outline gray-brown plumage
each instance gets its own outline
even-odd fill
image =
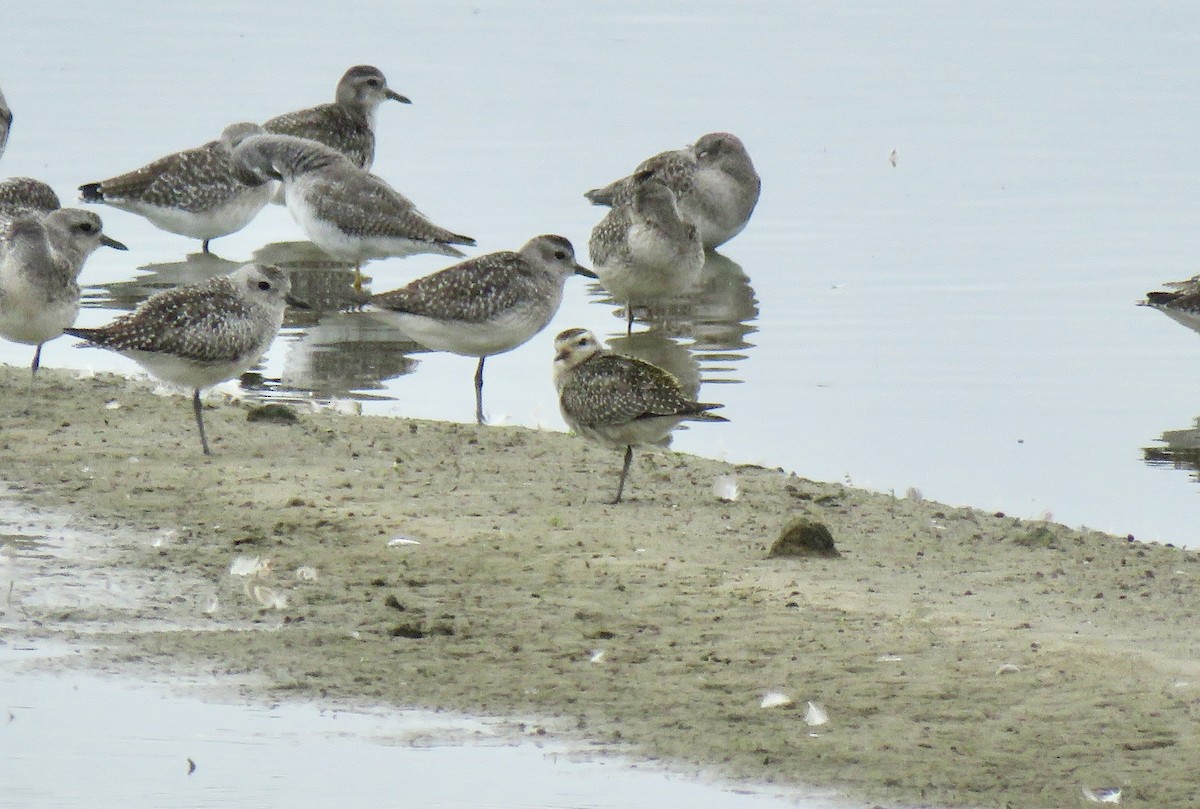
[[[564,420],[576,433],[590,440],[625,449],[624,463],[613,504],[620,502],[631,462],[633,446],[662,441],[683,420],[728,421],[723,417],[707,412],[723,405],[697,402],[686,395],[677,379],[668,372],[645,361],[606,350],[589,330],[574,328],[561,332],[555,339],[554,379]]]
[[[24,215],[44,215],[60,208],[61,204],[57,195],[49,185],[39,180],[27,177],[14,177],[0,181],[0,217],[13,218]]]
[[[1200,333],[1200,275],[1181,281],[1164,283],[1171,291],[1150,291],[1140,305],[1158,310],[1178,323]]]
[[[475,379],[477,423],[484,423],[482,402],[483,368],[487,357],[514,349],[528,341],[549,323],[561,304],[565,282],[573,274],[595,278],[594,273],[578,264],[570,241],[559,235],[542,235],[529,240],[518,252],[504,251],[473,258],[414,281],[403,288],[371,297],[373,307],[413,340],[429,348],[479,358]]]
[[[654,172],[643,171],[633,177],[630,195],[618,202],[593,229],[589,242],[589,254],[602,285],[617,299],[626,303],[627,334],[632,331],[634,305],[655,303],[685,295],[693,290],[699,280],[705,261],[705,250],[697,227],[681,214],[673,191]]]
[[[253,180],[237,170],[232,160],[233,149],[248,137],[265,132],[262,127],[253,123],[236,123],[225,128],[218,139],[198,147],[167,155],[133,171],[109,179],[80,186],[81,198],[85,202],[102,203],[143,216],[156,226],[166,231],[202,240],[202,250],[207,253],[211,239],[237,232],[247,225],[268,202],[273,191],[271,184]]]
[[[378,107],[384,100],[394,100],[406,104],[412,104],[408,98],[390,89],[384,76],[378,68],[366,65],[351,67],[338,82],[334,102],[284,114],[266,121],[263,125],[266,131],[275,134],[296,136],[320,142],[344,154],[359,168],[369,169],[373,163],[375,146],[375,120]]]
[[[234,159],[249,179],[282,181],[286,207],[311,241],[330,255],[359,266],[368,259],[428,253],[456,256],[464,254],[452,245],[475,245],[474,239],[437,226],[416,209],[415,205],[383,180],[358,167],[340,153],[315,141],[284,135],[261,135],[248,138],[234,150]],[[356,273],[356,287],[361,287],[361,276]]]
[[[161,380],[193,389],[193,407],[204,453],[211,455],[205,435],[199,391],[245,372],[256,363],[271,344],[282,323],[284,311],[289,299],[290,282],[285,272],[275,267],[246,263],[230,274],[196,284],[167,289],[150,297],[133,311],[100,328],[68,328],[66,333],[82,338],[96,346],[106,348],[136,361]]]
[[[712,249],[734,237],[744,228],[756,205],[761,191],[761,180],[742,141],[730,133],[708,133],[686,148],[660,153],[642,162],[633,174],[586,193],[585,197],[597,205],[613,206],[631,198],[637,174],[650,172],[676,194],[680,211],[698,227],[705,248]]]
[[[77,279],[88,256],[99,246],[126,247],[103,235],[101,219],[92,212],[76,209],[59,209],[46,213],[38,212],[0,219],[0,336],[18,343],[36,346],[31,366],[30,386],[39,367],[42,344],[58,336],[75,321],[80,305],[80,290]]]

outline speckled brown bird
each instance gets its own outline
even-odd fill
[[[266,131],[275,134],[295,136],[317,141],[342,153],[357,167],[369,170],[374,160],[376,112],[380,104],[389,99],[411,105],[408,98],[390,89],[382,72],[374,66],[360,65],[348,69],[337,84],[334,102],[283,114],[266,121],[263,125]]]
[[[455,256],[465,255],[453,245],[474,246],[475,240],[433,224],[413,203],[380,178],[360,168],[336,150],[310,140],[286,135],[260,135],[248,138],[234,150],[234,159],[246,176],[262,181],[281,180],[288,210],[310,240],[329,255],[355,264],[355,288],[361,289],[360,266],[365,260],[428,253]]]
[[[100,218],[92,212],[76,209],[59,209],[46,213],[39,212],[0,220],[0,336],[18,343],[36,346],[31,366],[30,386],[39,367],[42,345],[58,336],[76,320],[80,306],[80,290],[77,279],[88,256],[101,245],[125,250],[124,245],[104,235]]]
[[[548,324],[560,306],[566,280],[573,274],[594,278],[595,274],[577,263],[572,244],[563,236],[543,235],[531,239],[518,252],[504,251],[473,258],[414,281],[403,288],[371,297],[372,308],[412,339],[428,348],[479,358],[475,378],[477,423],[484,424],[482,397],[484,363],[487,357],[514,349],[528,341]]]
[[[633,174],[586,193],[585,197],[595,204],[611,206],[629,198],[634,188],[634,176],[649,171],[675,192],[682,214],[698,227],[705,248],[712,249],[728,241],[743,230],[757,203],[761,189],[761,180],[742,141],[730,133],[717,132],[704,135],[691,146],[658,154],[642,162]]]
[[[11,219],[25,215],[44,215],[60,208],[61,204],[57,195],[49,185],[39,180],[27,177],[14,177],[0,181],[0,217]]]
[[[274,189],[270,183],[248,180],[232,163],[232,150],[247,137],[264,132],[263,128],[253,123],[236,123],[225,128],[218,139],[198,147],[167,155],[133,171],[102,181],[83,184],[79,189],[83,202],[101,203],[142,216],[162,230],[202,240],[202,251],[208,253],[211,240],[243,229],[269,201]]]
[[[726,418],[707,412],[723,405],[698,402],[686,396],[678,380],[670,373],[650,363],[606,350],[589,330],[573,328],[560,332],[555,339],[554,380],[563,417],[572,430],[587,439],[625,450],[623,467],[613,504],[620,503],[631,463],[633,446],[663,441],[682,420],[724,422]]]
[[[290,298],[289,276],[277,267],[249,263],[243,265],[229,275],[159,292],[105,327],[94,328],[68,328],[65,332],[134,360],[161,380],[193,390],[193,408],[204,454],[211,454],[203,425],[200,390],[244,373],[260,359],[277,335],[287,304],[304,305]]]
[[[634,177],[630,198],[617,203],[593,229],[589,241],[589,255],[602,285],[618,300],[626,304],[627,334],[632,330],[634,306],[685,296],[695,288],[705,263],[705,252],[698,228],[681,214],[673,191],[651,172],[642,172]]]

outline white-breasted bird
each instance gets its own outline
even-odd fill
[[[193,390],[193,409],[204,454],[211,454],[205,433],[200,395],[201,390],[236,376],[251,368],[269,348],[282,323],[286,304],[305,306],[290,298],[289,276],[277,267],[248,263],[225,276],[161,291],[142,302],[134,311],[124,314],[106,326],[95,328],[69,328],[64,331],[98,347],[106,348],[134,360],[159,379]]]
[[[79,188],[82,202],[101,203],[142,216],[156,226],[169,232],[202,240],[202,252],[208,253],[210,240],[240,231],[265,207],[274,191],[274,184],[263,181],[250,181],[233,163],[232,154],[235,147],[248,137],[265,133],[263,127],[253,123],[237,123],[226,126],[219,138],[201,146],[166,155],[138,169],[106,180],[84,184]]]
[[[429,253],[453,256],[465,255],[453,245],[474,246],[475,240],[433,224],[414,204],[382,179],[354,165],[345,155],[320,143],[292,136],[267,134],[249,137],[234,150],[234,159],[249,179],[282,181],[286,207],[309,239],[326,253],[356,265],[355,288],[361,288],[361,263],[370,259]]]
[[[660,442],[683,420],[719,422],[728,419],[708,412],[723,405],[696,401],[685,394],[679,382],[672,374],[650,363],[606,350],[590,331],[579,327],[561,331],[555,339],[554,382],[559,395],[560,410],[569,427],[583,438],[625,450],[622,470],[613,504],[620,502],[632,460],[634,446]]]
[[[689,147],[660,153],[642,162],[633,174],[584,194],[594,204],[612,206],[632,193],[635,176],[642,172],[651,172],[675,192],[681,213],[698,226],[705,249],[712,249],[728,241],[744,229],[760,197],[761,180],[742,141],[731,133],[715,132],[704,135]]]
[[[566,280],[574,274],[595,278],[594,273],[578,264],[570,241],[558,235],[540,235],[528,241],[518,252],[504,251],[473,258],[418,279],[400,289],[372,296],[371,306],[413,340],[429,348],[479,358],[475,376],[477,423],[484,424],[482,393],[485,358],[514,349],[528,341],[551,321],[561,303]]]

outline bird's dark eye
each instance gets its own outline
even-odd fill
[[[367,82],[368,86],[376,87],[380,86],[380,80],[376,78],[370,78]]]
[[[554,253],[556,259],[563,260],[567,258],[567,255],[565,251],[559,250]]]
[[[94,228],[92,224],[84,222],[86,223],[80,223],[79,230],[83,233],[89,233],[93,232]]]
[[[259,281],[257,285],[259,290],[264,291],[271,289],[271,284],[266,281]]]

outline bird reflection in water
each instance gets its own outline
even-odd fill
[[[1200,416],[1195,418],[1195,427],[1164,431],[1158,440],[1164,445],[1143,448],[1143,458],[1147,465],[1158,467],[1166,467],[1188,471],[1196,481],[1200,483]]]
[[[358,311],[362,295],[353,291],[353,266],[326,256],[308,242],[271,243],[252,253],[255,262],[277,266],[288,272],[293,296],[312,307],[308,311],[288,309],[281,334],[282,368],[277,379],[262,378],[260,367],[242,377],[242,387],[265,399],[323,404],[394,398],[382,392],[390,380],[416,372],[425,349],[389,325]],[[614,351],[644,359],[675,374],[689,395],[697,394],[701,382],[738,383],[737,366],[754,345],[748,339],[757,329],[758,303],[748,278],[736,261],[709,251],[698,283],[692,293],[638,307],[636,314],[644,329],[626,337],[622,313],[619,334],[615,327],[609,343]],[[167,288],[197,282],[232,272],[238,264],[211,254],[193,253],[181,261],[142,266],[133,280],[85,288],[84,306],[129,311],[150,295]],[[613,304],[603,289],[592,289],[592,300]]]

